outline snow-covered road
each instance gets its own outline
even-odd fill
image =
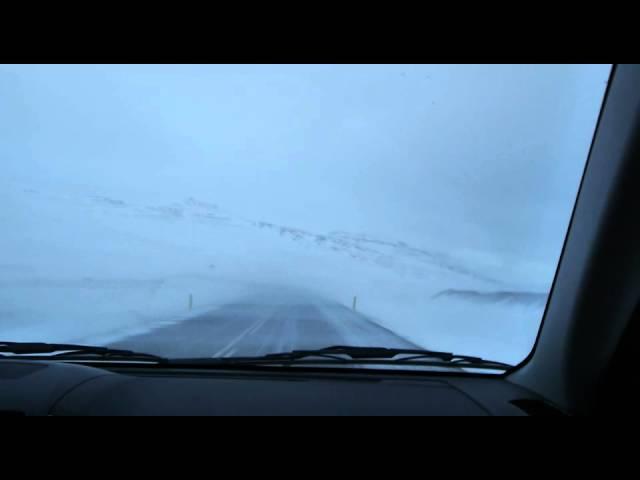
[[[248,297],[186,320],[113,342],[110,346],[147,352],[169,357],[218,356],[254,356],[297,349],[313,349],[336,345],[379,346],[398,348],[420,348],[413,343],[374,322],[365,316],[341,304],[308,295],[268,295]]]

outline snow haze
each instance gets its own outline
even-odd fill
[[[349,306],[356,295],[359,311],[377,323],[423,347],[482,355],[513,363],[525,357],[535,338],[572,210],[610,70],[609,65],[0,65],[0,276],[0,338],[104,342],[157,328],[269,288],[298,289]],[[195,310],[184,312],[188,294],[196,299]]]

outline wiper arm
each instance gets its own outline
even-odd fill
[[[166,362],[165,358],[151,354],[105,347],[86,345],[54,343],[9,342],[0,341],[0,357],[9,357],[1,353],[7,353],[19,355],[28,355],[53,354],[46,357],[30,357],[33,358],[47,358],[64,359],[79,358],[89,355],[95,355],[105,359],[125,358],[128,360],[150,360],[158,362]]]
[[[349,364],[427,366],[431,367],[472,368],[505,371],[513,366],[504,363],[487,360],[478,357],[435,351],[416,349],[404,349],[373,347],[333,346],[314,350],[295,350],[288,352],[269,354],[257,357],[237,357],[170,360],[171,363],[185,364],[230,365],[288,365]]]
[[[266,355],[264,358],[283,359],[295,360],[310,357],[319,356],[324,357],[342,355],[354,360],[368,360],[377,359],[390,360],[397,364],[414,364],[420,360],[439,360],[449,365],[486,368],[494,366],[500,369],[507,369],[513,366],[501,362],[486,360],[479,357],[464,355],[460,355],[448,352],[435,351],[422,349],[409,349],[374,347],[336,346],[332,346],[317,350],[295,350],[291,352]]]
[[[338,355],[343,355],[353,359],[391,359],[402,354],[418,355],[431,358],[437,358],[445,361],[449,361],[455,356],[451,353],[416,349],[402,349],[378,347],[336,346],[331,346],[320,349],[308,350],[294,350],[290,352],[278,353],[265,355],[264,358],[273,358],[294,359],[317,356]]]
[[[447,361],[454,357],[451,353],[409,349],[393,349],[378,347],[332,346],[319,349],[307,350],[294,350],[286,352],[267,354],[262,356],[246,357],[222,357],[178,359],[177,362],[196,362],[203,361],[207,363],[239,364],[244,363],[280,363],[297,361],[307,358],[322,358],[345,363],[352,363],[357,360],[376,359],[390,359],[401,354],[424,355],[428,353],[428,357]],[[172,358],[172,362],[177,361]]]

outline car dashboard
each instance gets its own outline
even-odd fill
[[[172,416],[194,415],[201,416],[321,415],[336,416],[366,415],[371,416],[423,415],[454,416],[516,416],[563,415],[560,411],[535,394],[498,376],[424,374],[375,371],[351,371],[311,370],[295,368],[208,369],[192,368],[160,368],[156,366],[107,364],[98,366],[56,361],[32,361],[5,359],[0,361],[0,416],[127,416],[131,415]]]

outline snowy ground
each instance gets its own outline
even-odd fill
[[[526,356],[534,342],[546,298],[546,283],[527,277],[526,264],[501,266],[476,258],[448,254],[425,245],[408,245],[396,239],[381,239],[349,232],[311,232],[233,213],[207,199],[132,199],[110,194],[65,190],[64,194],[37,186],[6,182],[0,191],[0,221],[3,226],[0,248],[0,340],[36,340],[99,343],[115,342],[226,308],[231,303],[270,289],[303,289],[310,294],[350,308],[357,296],[357,312],[413,343],[428,348],[482,356],[514,364]]]

